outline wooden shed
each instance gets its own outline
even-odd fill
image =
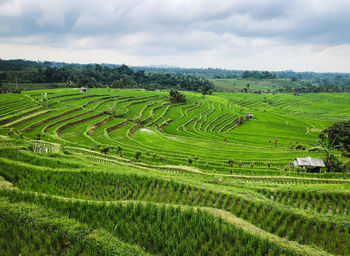
[[[314,172],[320,172],[320,169],[324,167],[325,167],[325,165],[323,159],[319,159],[313,158],[309,157],[301,158],[296,158],[294,161],[294,165],[306,169],[307,171]]]
[[[246,114],[246,119],[254,119],[254,117],[253,113],[250,113]]]
[[[81,87],[80,90],[80,92],[84,93],[87,92],[87,88],[83,87]]]

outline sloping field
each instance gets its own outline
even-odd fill
[[[264,175],[295,175],[283,170],[294,158],[307,156],[322,157],[319,153],[307,152],[316,145],[318,133],[336,121],[350,118],[349,94],[307,94],[301,97],[296,97],[290,94],[265,95],[224,93],[206,97],[187,92],[187,103],[170,104],[167,92],[154,92],[100,89],[92,89],[82,95],[77,89],[59,89],[48,91],[46,107],[39,104],[44,96],[42,91],[28,92],[19,95],[8,95],[1,100],[0,111],[0,122],[4,132],[14,130],[24,138],[37,139],[38,134],[42,140],[61,143],[67,145],[86,148],[99,151],[104,148],[108,148],[110,152],[133,160],[137,154],[137,160],[155,164],[190,165],[199,168],[204,172],[212,172],[225,174]],[[245,120],[246,113],[252,113],[254,118],[250,120]],[[295,150],[296,146],[299,146],[305,150]],[[227,163],[231,159],[230,167]],[[303,176],[312,176],[310,173]]]
[[[231,79],[233,78],[227,79],[217,79],[209,79],[214,85],[216,90],[221,91],[227,91],[225,92],[235,91],[235,92],[243,90],[245,88],[256,91],[258,90],[265,91],[278,91],[278,89],[285,89],[286,87],[295,88],[300,88],[301,86],[299,83],[291,81],[290,79],[284,79],[280,78],[274,79]],[[249,84],[249,87],[246,85]]]
[[[306,151],[315,145],[318,133],[335,121],[349,118],[349,96],[345,94],[308,94],[299,98],[289,94],[267,95],[243,94],[217,94],[205,97],[192,93],[187,93],[187,103],[170,104],[167,92],[156,92],[91,89],[87,94],[80,94],[78,90],[66,89],[49,91],[48,98],[48,108],[44,108],[37,104],[43,96],[37,91],[18,95],[18,101],[10,100],[0,105],[0,124],[5,128],[15,129],[31,139],[36,139],[37,133],[44,140],[97,150],[107,147],[115,154],[119,146],[121,155],[132,160],[138,151],[138,160],[157,164],[161,163],[186,165],[190,164],[206,171],[221,173],[233,173],[261,175],[270,173],[284,175],[283,169],[296,157],[303,157],[309,155],[317,157],[322,155]],[[253,113],[254,119],[246,121],[242,124],[238,121],[248,113]],[[227,165],[229,158],[234,161],[232,168]],[[305,147],[305,151],[295,149],[299,145]]]
[[[41,106],[44,91],[36,91],[0,96],[0,250],[5,255],[226,255],[350,255],[350,180],[337,173],[316,174],[290,171],[288,166],[294,158],[307,156],[322,157],[319,153],[308,152],[316,143],[319,131],[336,121],[350,118],[350,94],[307,94],[299,98],[289,94],[266,95],[217,93],[205,97],[195,93],[186,93],[187,103],[170,104],[167,92],[151,92],[126,90],[92,89],[82,95],[77,89],[47,90],[47,106]],[[246,113],[253,113],[255,119],[245,120]],[[295,150],[296,145],[302,145],[306,150]]]

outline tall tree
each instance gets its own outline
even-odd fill
[[[332,140],[332,145],[348,152],[350,152],[350,120],[348,121],[343,121],[335,123],[330,127],[322,131],[319,138],[323,139],[327,137],[331,142]]]

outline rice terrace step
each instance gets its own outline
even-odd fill
[[[13,238],[8,246],[0,238],[0,249],[14,251],[18,244],[28,253],[41,251],[58,253],[99,254],[104,251],[116,255],[177,254],[220,255],[224,251],[231,255],[350,255],[350,177],[342,172],[313,172],[295,167],[292,161],[305,157],[324,158],[324,153],[316,150],[319,133],[334,122],[328,115],[315,115],[313,110],[324,96],[315,94],[305,95],[303,100],[312,104],[289,105],[287,113],[281,106],[294,101],[294,94],[268,95],[276,104],[266,104],[263,99],[264,95],[239,93],[216,93],[204,96],[193,92],[185,92],[186,102],[170,103],[168,91],[140,91],[90,88],[82,95],[74,88],[21,92],[14,101],[6,101],[6,95],[0,95],[3,115],[0,119],[1,126],[0,173],[0,196],[1,232],[10,232]],[[340,120],[350,118],[350,111],[344,116],[337,116],[338,107],[349,108],[349,105],[342,105],[329,93],[327,110]],[[19,104],[26,101],[38,102],[45,92],[47,96],[47,106]],[[303,114],[293,112],[301,105]],[[350,100],[350,94],[341,94],[343,98]],[[248,112],[252,117],[246,119]]]

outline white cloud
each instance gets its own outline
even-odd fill
[[[65,60],[73,59],[80,62],[105,62],[120,63],[120,57],[125,63],[134,65],[163,64],[182,66],[206,66],[245,69],[283,69],[350,72],[350,65],[348,56],[350,39],[350,31],[347,26],[350,22],[350,1],[333,0],[330,5],[321,0],[297,0],[293,1],[267,0],[256,1],[250,0],[213,1],[197,0],[108,0],[104,1],[88,0],[59,0],[55,1],[37,0],[0,0],[0,43],[7,46],[0,49],[0,58],[13,58],[21,52],[23,58],[47,56],[48,51],[52,51],[49,59],[63,59],[65,52],[71,54]]]
[[[22,10],[20,1],[2,0],[4,1],[0,1],[0,15],[3,16],[9,17],[18,15],[20,14]]]

